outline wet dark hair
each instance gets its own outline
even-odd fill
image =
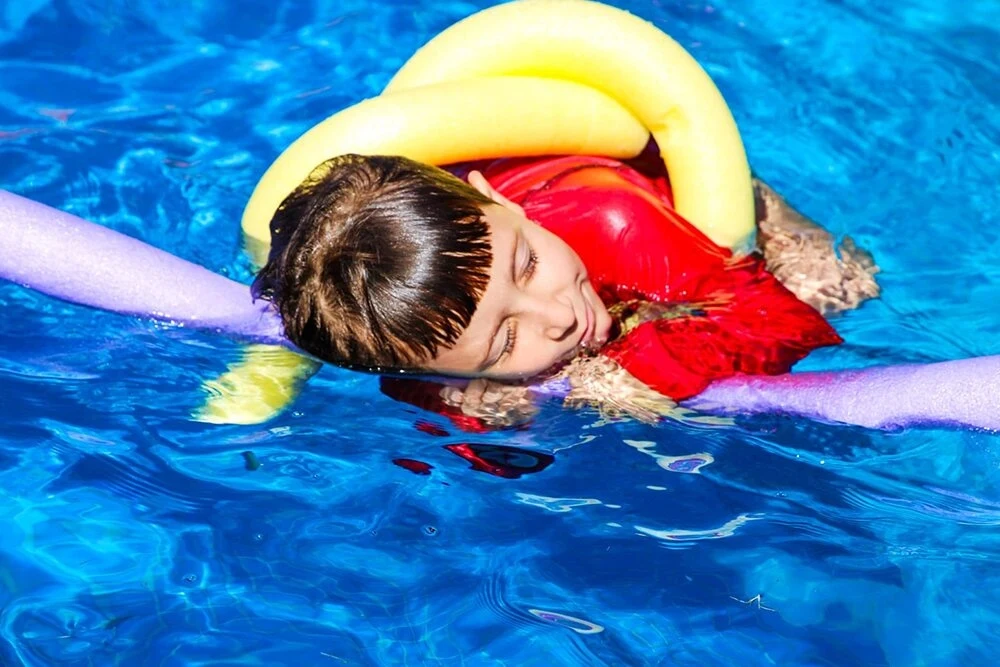
[[[282,317],[286,336],[301,349],[332,364],[374,371],[418,371],[444,347],[452,346],[468,325],[487,286],[492,258],[489,232],[482,210],[493,201],[445,170],[396,156],[361,156],[352,154],[334,158],[319,165],[281,204],[270,223],[271,247],[268,260],[253,282],[252,294],[273,302]]]

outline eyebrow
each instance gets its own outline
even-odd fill
[[[491,353],[494,348],[497,336],[500,332],[503,323],[506,318],[501,318],[499,324],[494,328],[489,340],[484,357],[478,365],[476,372],[481,372],[486,370],[496,363],[496,361],[491,361]],[[519,229],[517,230],[509,267],[509,277],[512,284],[516,284],[517,262],[518,252],[522,244],[523,236],[523,231]]]

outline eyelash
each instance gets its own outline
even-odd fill
[[[534,250],[529,248],[529,259],[528,264],[525,270],[524,275],[525,279],[530,279],[532,276],[536,268],[538,263],[538,259],[537,255]]]
[[[501,358],[505,357],[511,353],[514,347],[516,340],[517,329],[513,322],[508,327],[506,342],[502,353]]]
[[[501,354],[501,358],[505,357],[511,353],[515,345],[517,330],[513,321],[508,327],[507,336],[504,348]],[[533,275],[538,264],[538,259],[537,255],[533,249],[529,248],[529,257],[528,264],[524,272],[524,279],[529,280]]]

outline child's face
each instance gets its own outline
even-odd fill
[[[493,259],[487,288],[469,325],[453,347],[440,352],[428,365],[430,370],[447,374],[505,379],[525,378],[542,373],[557,363],[572,357],[580,347],[598,346],[606,342],[611,325],[611,318],[590,282],[586,269],[577,254],[561,239],[526,218],[520,208],[494,191],[480,174],[474,172],[469,178],[470,183],[498,202],[484,209],[484,217],[490,228]]]

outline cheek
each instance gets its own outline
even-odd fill
[[[541,230],[544,235],[541,247],[543,251],[539,253],[539,262],[540,266],[544,265],[547,281],[551,287],[558,287],[575,281],[584,268],[582,261],[572,248],[556,236],[545,230]]]

